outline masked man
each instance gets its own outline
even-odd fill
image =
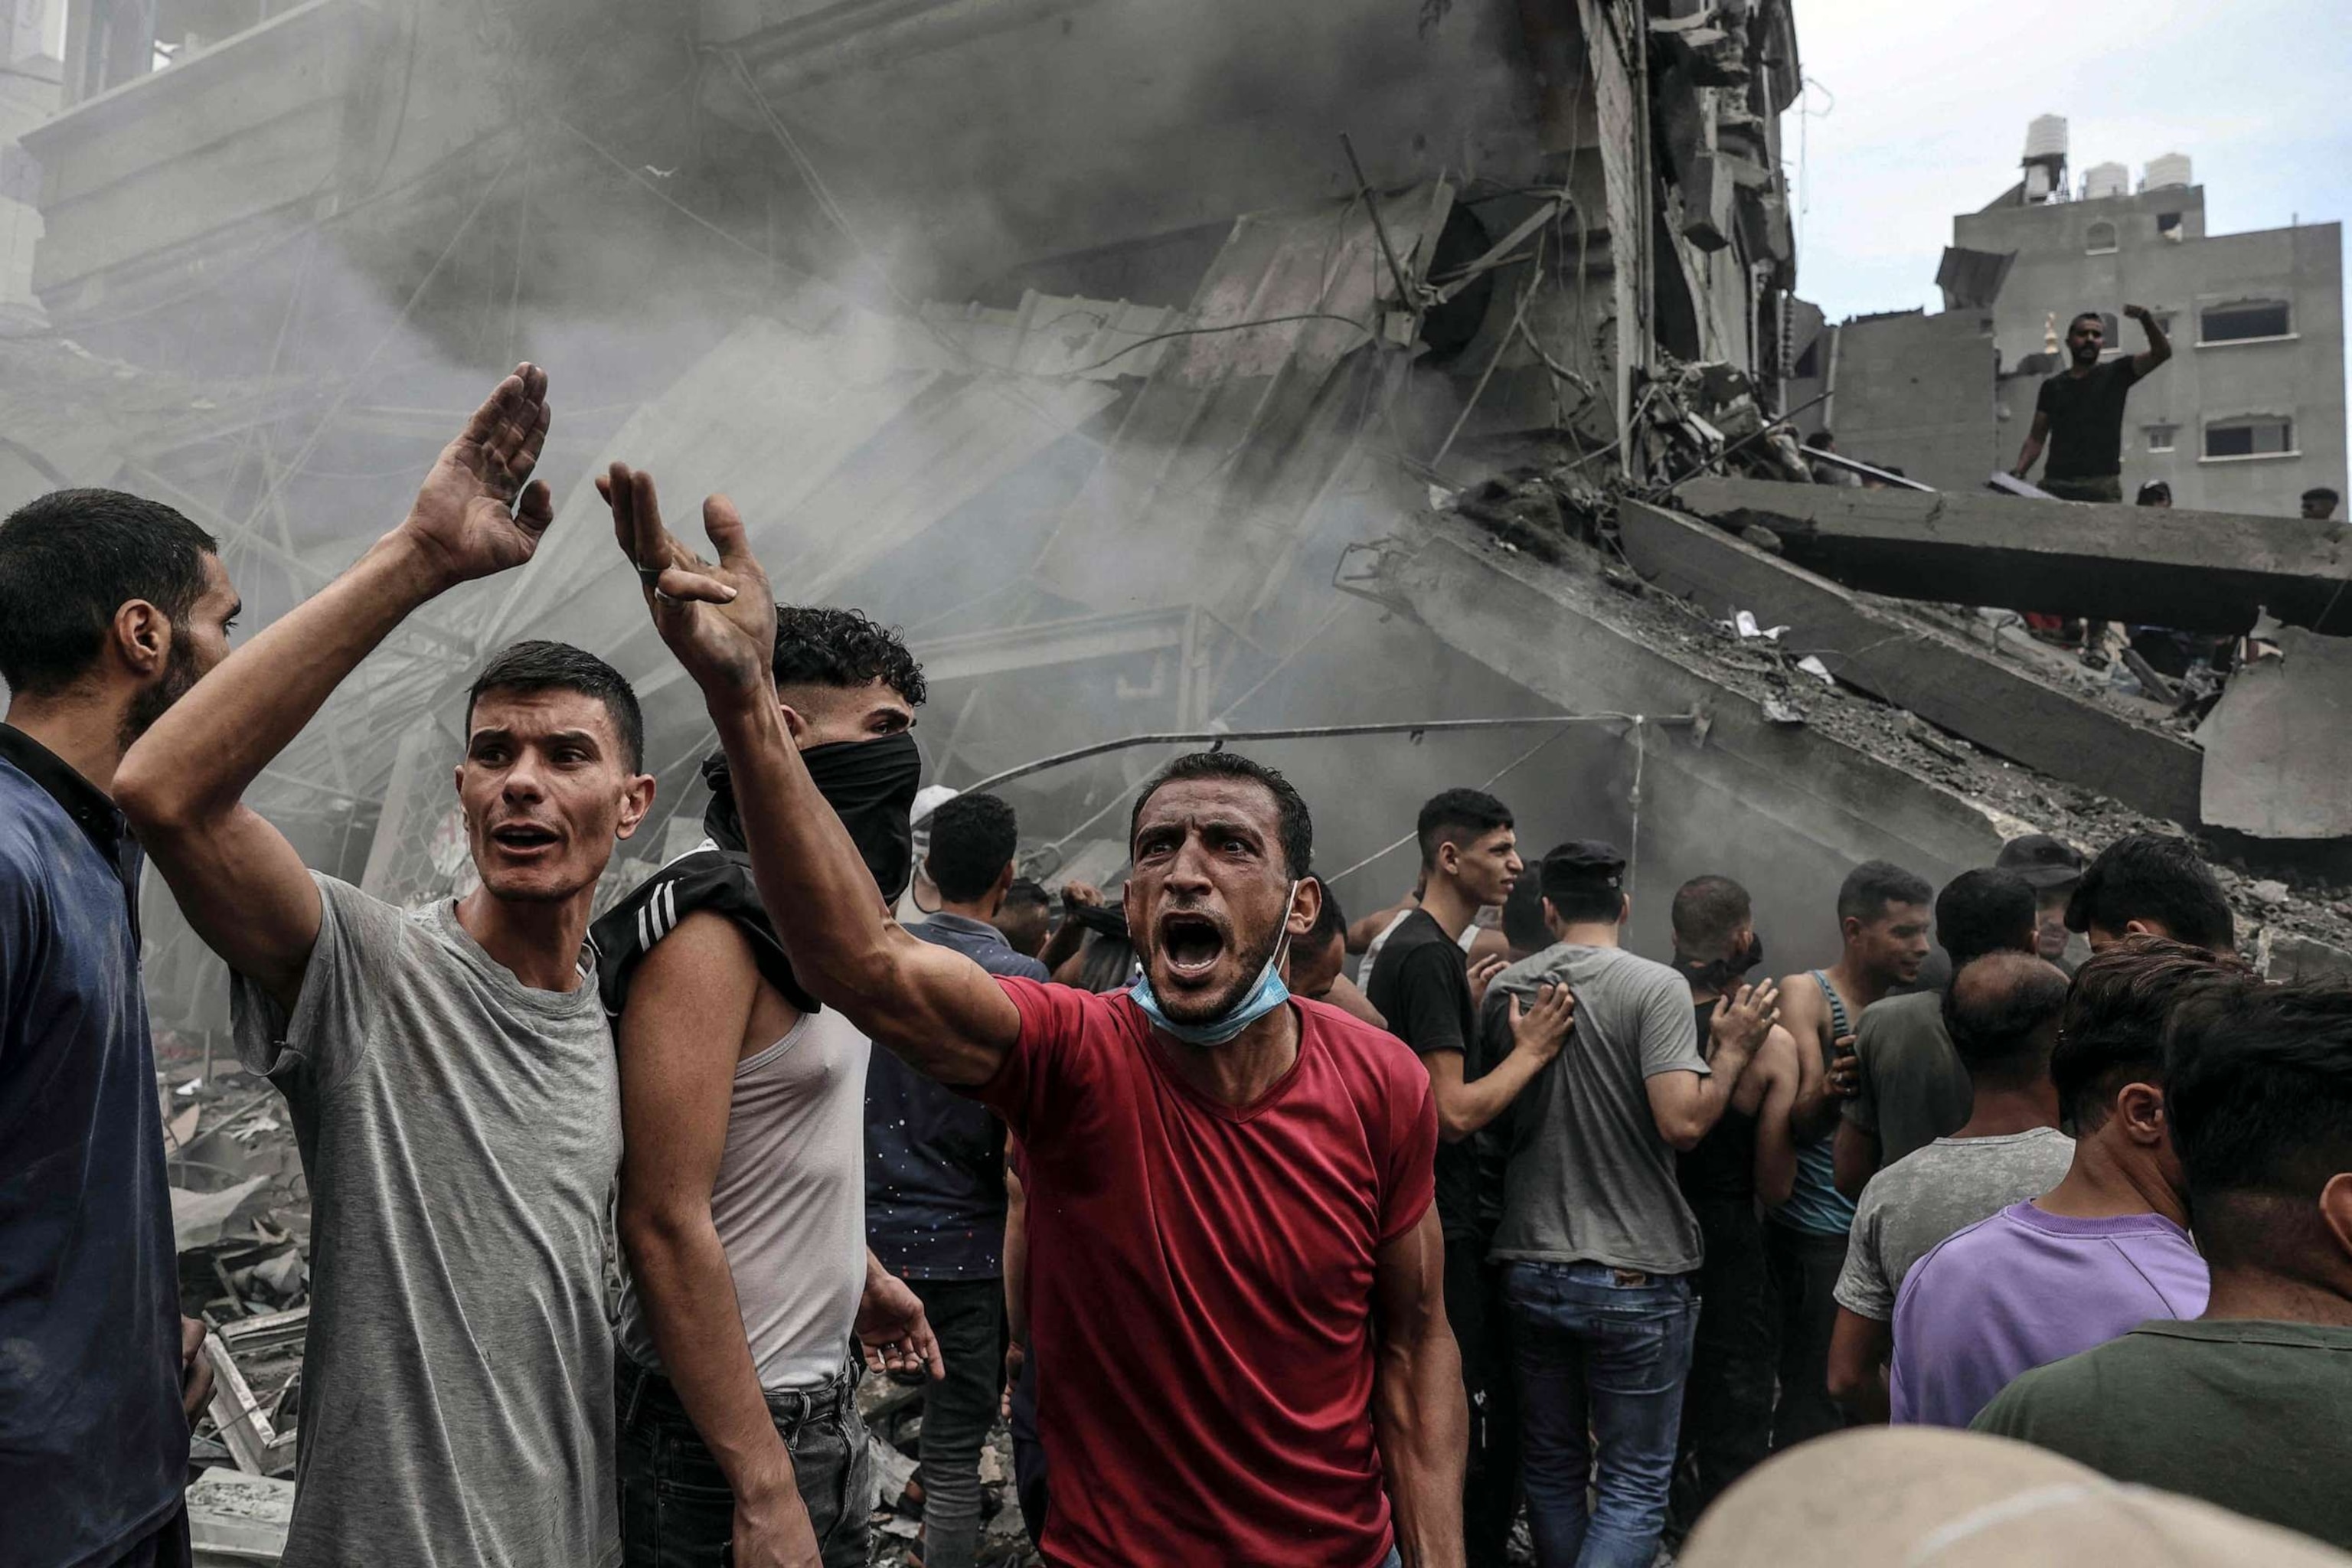
[[[712,497],[703,513],[723,565],[701,564],[662,529],[650,479],[615,464],[607,487],[618,536],[643,576],[656,628],[703,691],[732,772],[761,900],[803,984],[922,1074],[970,1093],[1003,1117],[1026,1155],[1029,1325],[1048,1352],[1037,1413],[1055,1490],[1043,1548],[1049,1561],[1079,1568],[1234,1562],[1360,1568],[1393,1562],[1460,1568],[1465,1399],[1443,1305],[1443,1240],[1432,1199],[1436,1120],[1427,1075],[1400,1042],[1331,1008],[1290,998],[1279,976],[1284,946],[1314,926],[1320,889],[1307,878],[1312,830],[1305,802],[1278,773],[1229,752],[1181,757],[1144,786],[1133,812],[1125,909],[1142,969],[1130,989],[1102,996],[988,973],[968,957],[903,931],[876,897],[855,839],[812,776],[770,674],[774,627],[766,584],[730,503]]]
[[[796,978],[751,880],[744,830],[725,758],[711,756],[701,770],[711,791],[703,845],[657,872],[594,926],[605,1007],[616,1022],[624,1136],[618,1212],[625,1262],[618,1325],[621,1524],[626,1563],[672,1568],[731,1561],[742,1568],[784,1563],[864,1568],[871,1487],[866,1429],[855,1405],[852,1331],[891,1363],[940,1366],[918,1300],[866,1251],[863,1135],[869,1038],[842,1013],[822,1007]],[[851,831],[858,875],[836,895],[866,912],[905,889],[913,860],[909,817],[921,764],[909,731],[926,687],[900,639],[854,611],[781,608],[772,673],[779,717],[824,802]]]

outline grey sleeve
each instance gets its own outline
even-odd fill
[[[341,1081],[360,1056],[366,1035],[364,1021],[383,1003],[378,973],[408,937],[408,921],[400,911],[341,880],[312,871],[321,900],[320,927],[293,1011],[287,1015],[260,985],[232,971],[230,1003],[232,1033],[239,1060],[249,1071],[277,1078],[291,1075],[305,1079],[321,1093]]]
[[[1850,1231],[1846,1258],[1832,1291],[1833,1300],[1860,1316],[1878,1321],[1892,1321],[1895,1293],[1879,1256],[1878,1241],[1883,1194],[1875,1178],[1870,1187],[1865,1188]]]
[[[1688,987],[1680,976],[1668,972],[1649,981],[1642,996],[1641,1059],[1643,1079],[1675,1071],[1690,1071],[1707,1077],[1712,1071],[1701,1050]]]

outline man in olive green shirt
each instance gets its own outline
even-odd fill
[[[2019,1376],[1978,1415],[1973,1429],[2034,1443],[2123,1480],[2178,1491],[2352,1550],[2352,988],[2340,984],[2283,986],[2218,978],[2180,1004],[2170,1025],[2165,1095],[2167,1116],[2187,1181],[2192,1231],[2212,1270],[2207,1313],[2193,1321],[2149,1321],[2116,1341]]]

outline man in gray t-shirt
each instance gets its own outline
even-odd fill
[[[1490,1047],[1509,1050],[1512,1017],[1544,984],[1568,984],[1577,1004],[1572,1034],[1510,1109],[1503,1213],[1493,1247],[1512,1322],[1524,1429],[1525,1484],[1538,1560],[1567,1563],[1605,1546],[1609,1562],[1650,1562],[1664,1525],[1697,1311],[1692,1277],[1703,1257],[1699,1227],[1675,1181],[1676,1150],[1692,1148],[1719,1119],[1748,1059],[1777,1017],[1770,987],[1748,996],[1717,1030],[1712,1059],[1699,1048],[1687,982],[1673,968],[1624,952],[1618,942],[1629,904],[1622,889],[1624,858],[1604,843],[1573,842],[1550,851],[1538,871],[1552,946],[1506,970],[1490,984],[1481,1026]],[[1600,1435],[1595,1506],[1586,1507],[1591,1433]]]
[[[240,1059],[286,1093],[313,1200],[312,1311],[304,1360],[296,1517],[287,1556],[303,1562],[593,1564],[611,1560],[617,1527],[611,1397],[613,1365],[603,1282],[606,1202],[622,1148],[612,1035],[591,975],[569,992],[527,988],[466,931],[446,900],[410,915],[321,875],[319,939],[290,1016],[250,979],[233,979],[232,1014]]]
[[[1857,1421],[1885,1421],[1888,1412],[1885,1368],[1892,1350],[1892,1325],[1898,1291],[1911,1266],[1951,1235],[2005,1208],[2052,1190],[2067,1174],[2074,1142],[2057,1130],[2059,1105],[2049,1063],[2069,984],[2065,973],[2029,952],[2010,950],[1986,953],[1959,968],[1941,1005],[1942,1019],[1972,1087],[1971,1113],[1963,1126],[1877,1173],[1864,1190],[1850,1233],[1846,1258],[1832,1293],[1838,1307],[1827,1369],[1830,1392]]]
[[[340,577],[230,654],[132,746],[115,779],[119,802],[194,929],[236,976],[232,1010],[241,1058],[287,1094],[312,1197],[312,1298],[288,1563],[445,1568],[604,1567],[618,1560],[610,1331],[603,1311],[605,1204],[620,1154],[615,1060],[583,944],[599,877],[653,803],[639,707],[626,681],[594,655],[550,641],[520,642],[493,656],[467,694],[455,791],[474,884],[411,917],[304,867],[293,846],[240,797],[343,681],[407,616],[451,586],[525,563],[553,517],[549,487],[530,477],[549,426],[545,373],[527,363],[505,379],[435,463],[405,519]]]

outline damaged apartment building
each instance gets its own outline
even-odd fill
[[[14,0],[62,15],[49,39],[58,111],[18,133],[41,233],[8,334],[0,501],[61,483],[112,483],[165,499],[215,532],[258,619],[313,591],[389,523],[486,377],[526,356],[552,372],[557,528],[528,570],[436,601],[368,663],[257,791],[310,861],[401,900],[447,892],[468,870],[447,773],[465,682],[490,648],[554,636],[606,656],[639,686],[661,795],[613,891],[699,836],[701,706],[652,635],[586,476],[612,456],[648,468],[673,495],[729,492],[784,596],[856,605],[906,629],[928,672],[927,777],[961,787],[1119,736],[1320,731],[1250,742],[1315,804],[1321,867],[1360,910],[1405,892],[1413,867],[1391,840],[1435,789],[1485,782],[1516,806],[1528,842],[1607,836],[1633,852],[1637,942],[1660,942],[1670,889],[1707,870],[1749,881],[1782,951],[1826,958],[1844,868],[1883,855],[1941,880],[2035,828],[2088,846],[2151,820],[2263,842],[2352,837],[2276,779],[2234,780],[2248,805],[2215,810],[2216,772],[2172,704],[2095,689],[2032,650],[1999,616],[2061,583],[2095,583],[2118,533],[2090,529],[2059,572],[2009,498],[1897,496],[1984,519],[1979,534],[1813,489],[1777,416],[1800,402],[1805,349],[1780,131],[1802,82],[1788,0],[727,0],[599,11],[542,0]],[[2236,521],[2129,582],[2168,594],[2241,544],[2226,607],[2162,601],[2182,626],[2279,618],[2288,687],[2333,659],[2337,623],[2343,547]],[[1166,745],[1117,748],[1008,781],[1032,873],[1116,878],[1125,804]],[[159,1020],[198,1033],[225,1024],[220,979],[151,892],[149,970]],[[2286,941],[2341,941],[2352,919],[2282,886],[2255,924]],[[2296,699],[2207,722],[2297,725]],[[2156,619],[2129,591],[2069,611]]]

